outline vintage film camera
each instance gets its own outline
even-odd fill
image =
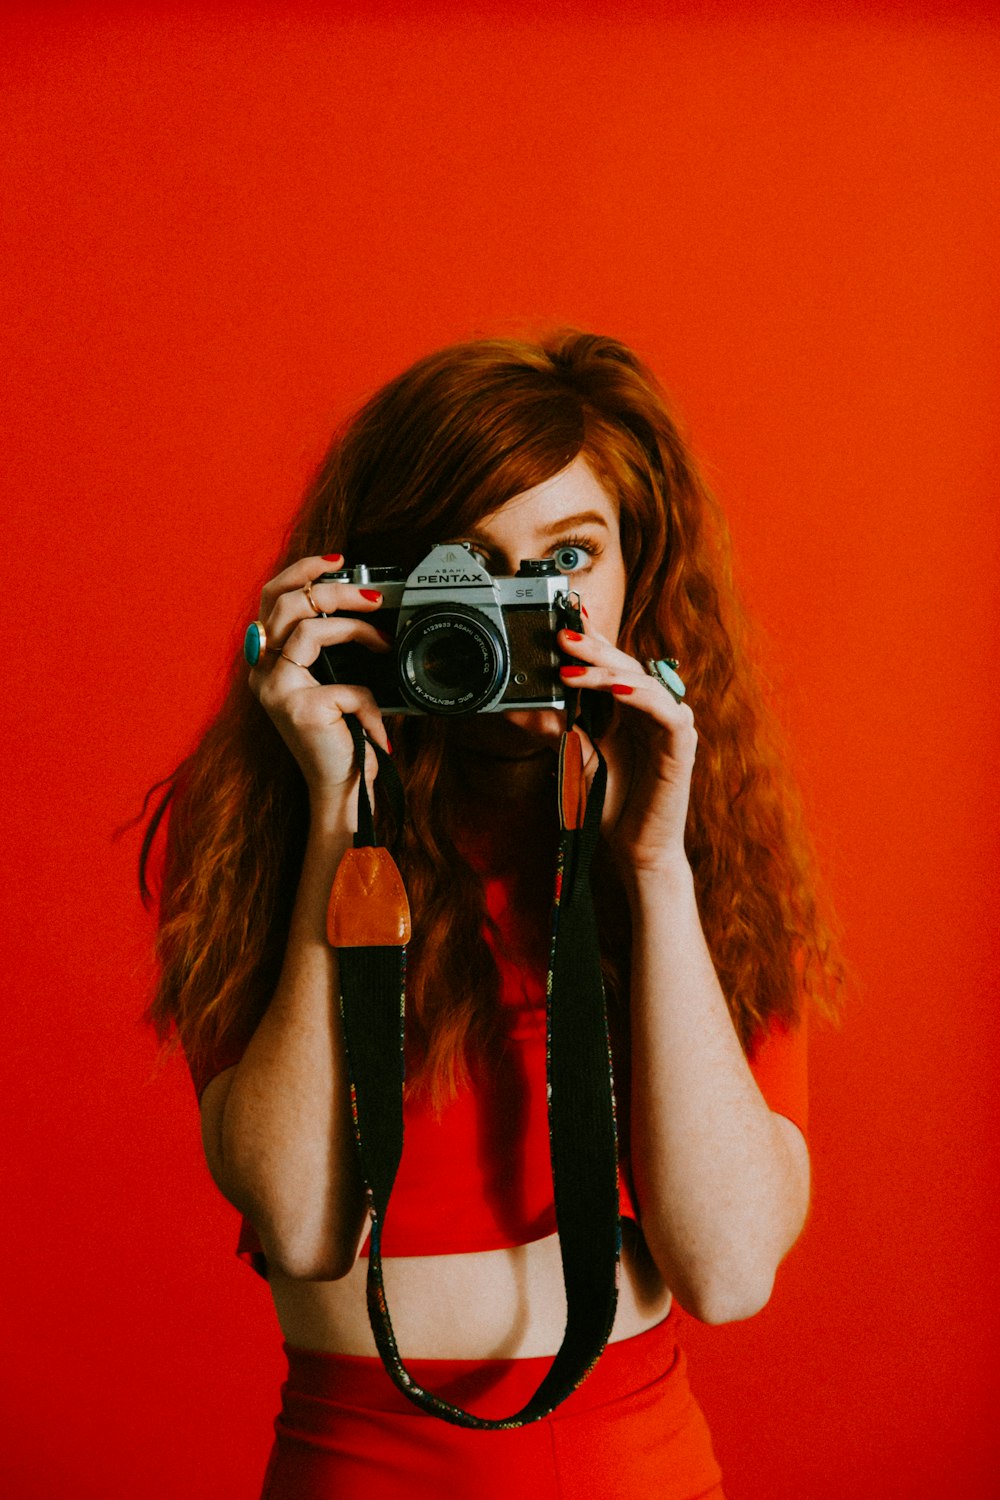
[[[455,715],[565,706],[565,690],[557,669],[572,660],[559,650],[555,633],[562,628],[581,630],[579,594],[568,587],[567,575],[579,566],[580,553],[573,547],[563,547],[551,558],[522,560],[517,575],[494,577],[469,542],[435,545],[407,577],[400,568],[359,565],[323,575],[318,579],[379,588],[384,602],[376,614],[352,612],[386,630],[395,645],[390,654],[375,653],[355,641],[323,648],[311,672],[322,683],[342,682],[367,686],[385,713]]]

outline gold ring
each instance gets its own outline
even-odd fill
[[[281,657],[281,658],[298,667],[302,670],[309,670],[309,668],[288,655],[282,651],[277,652]]]
[[[324,612],[320,609],[315,600],[312,591],[311,583],[307,581],[303,586],[303,591],[313,611],[316,616],[323,616]]]

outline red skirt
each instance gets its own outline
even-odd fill
[[[355,1495],[374,1500],[574,1500],[723,1500],[721,1477],[705,1418],[689,1389],[685,1355],[677,1343],[677,1304],[664,1321],[637,1337],[609,1344],[593,1372],[550,1416],[513,1431],[484,1431],[462,1428],[425,1413],[398,1391],[377,1358],[332,1354],[283,1344],[289,1366],[260,1500],[334,1500]],[[524,1405],[551,1365],[551,1356],[488,1361],[412,1358],[406,1365],[420,1385],[477,1414],[492,1417],[507,1416]]]

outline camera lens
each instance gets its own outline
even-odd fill
[[[398,662],[400,687],[405,698],[420,709],[435,714],[471,714],[492,703],[504,691],[509,669],[509,656],[505,640],[492,622],[473,607],[450,603],[429,606],[410,619],[399,644]]]

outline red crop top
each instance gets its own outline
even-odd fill
[[[545,1045],[545,995],[557,830],[526,822],[506,801],[484,825],[461,840],[464,857],[486,877],[487,907],[501,934],[500,944],[484,929],[501,974],[501,999],[508,1012],[507,1045],[494,1071],[476,1070],[472,1084],[435,1118],[428,1105],[404,1101],[404,1150],[384,1225],[383,1252],[386,1256],[436,1255],[510,1247],[548,1236],[556,1230],[547,1117]],[[771,1109],[786,1115],[805,1133],[807,1122],[805,1023],[794,1029],[772,1028],[749,1062],[756,1080]],[[619,1139],[621,1216],[640,1220],[629,1164],[627,1049],[611,1008],[611,1032]],[[251,1223],[243,1217],[236,1254],[266,1279],[267,1260]],[[241,1048],[216,1057],[192,1075],[198,1100],[210,1078],[240,1060]],[[360,1254],[369,1253],[367,1236]]]

